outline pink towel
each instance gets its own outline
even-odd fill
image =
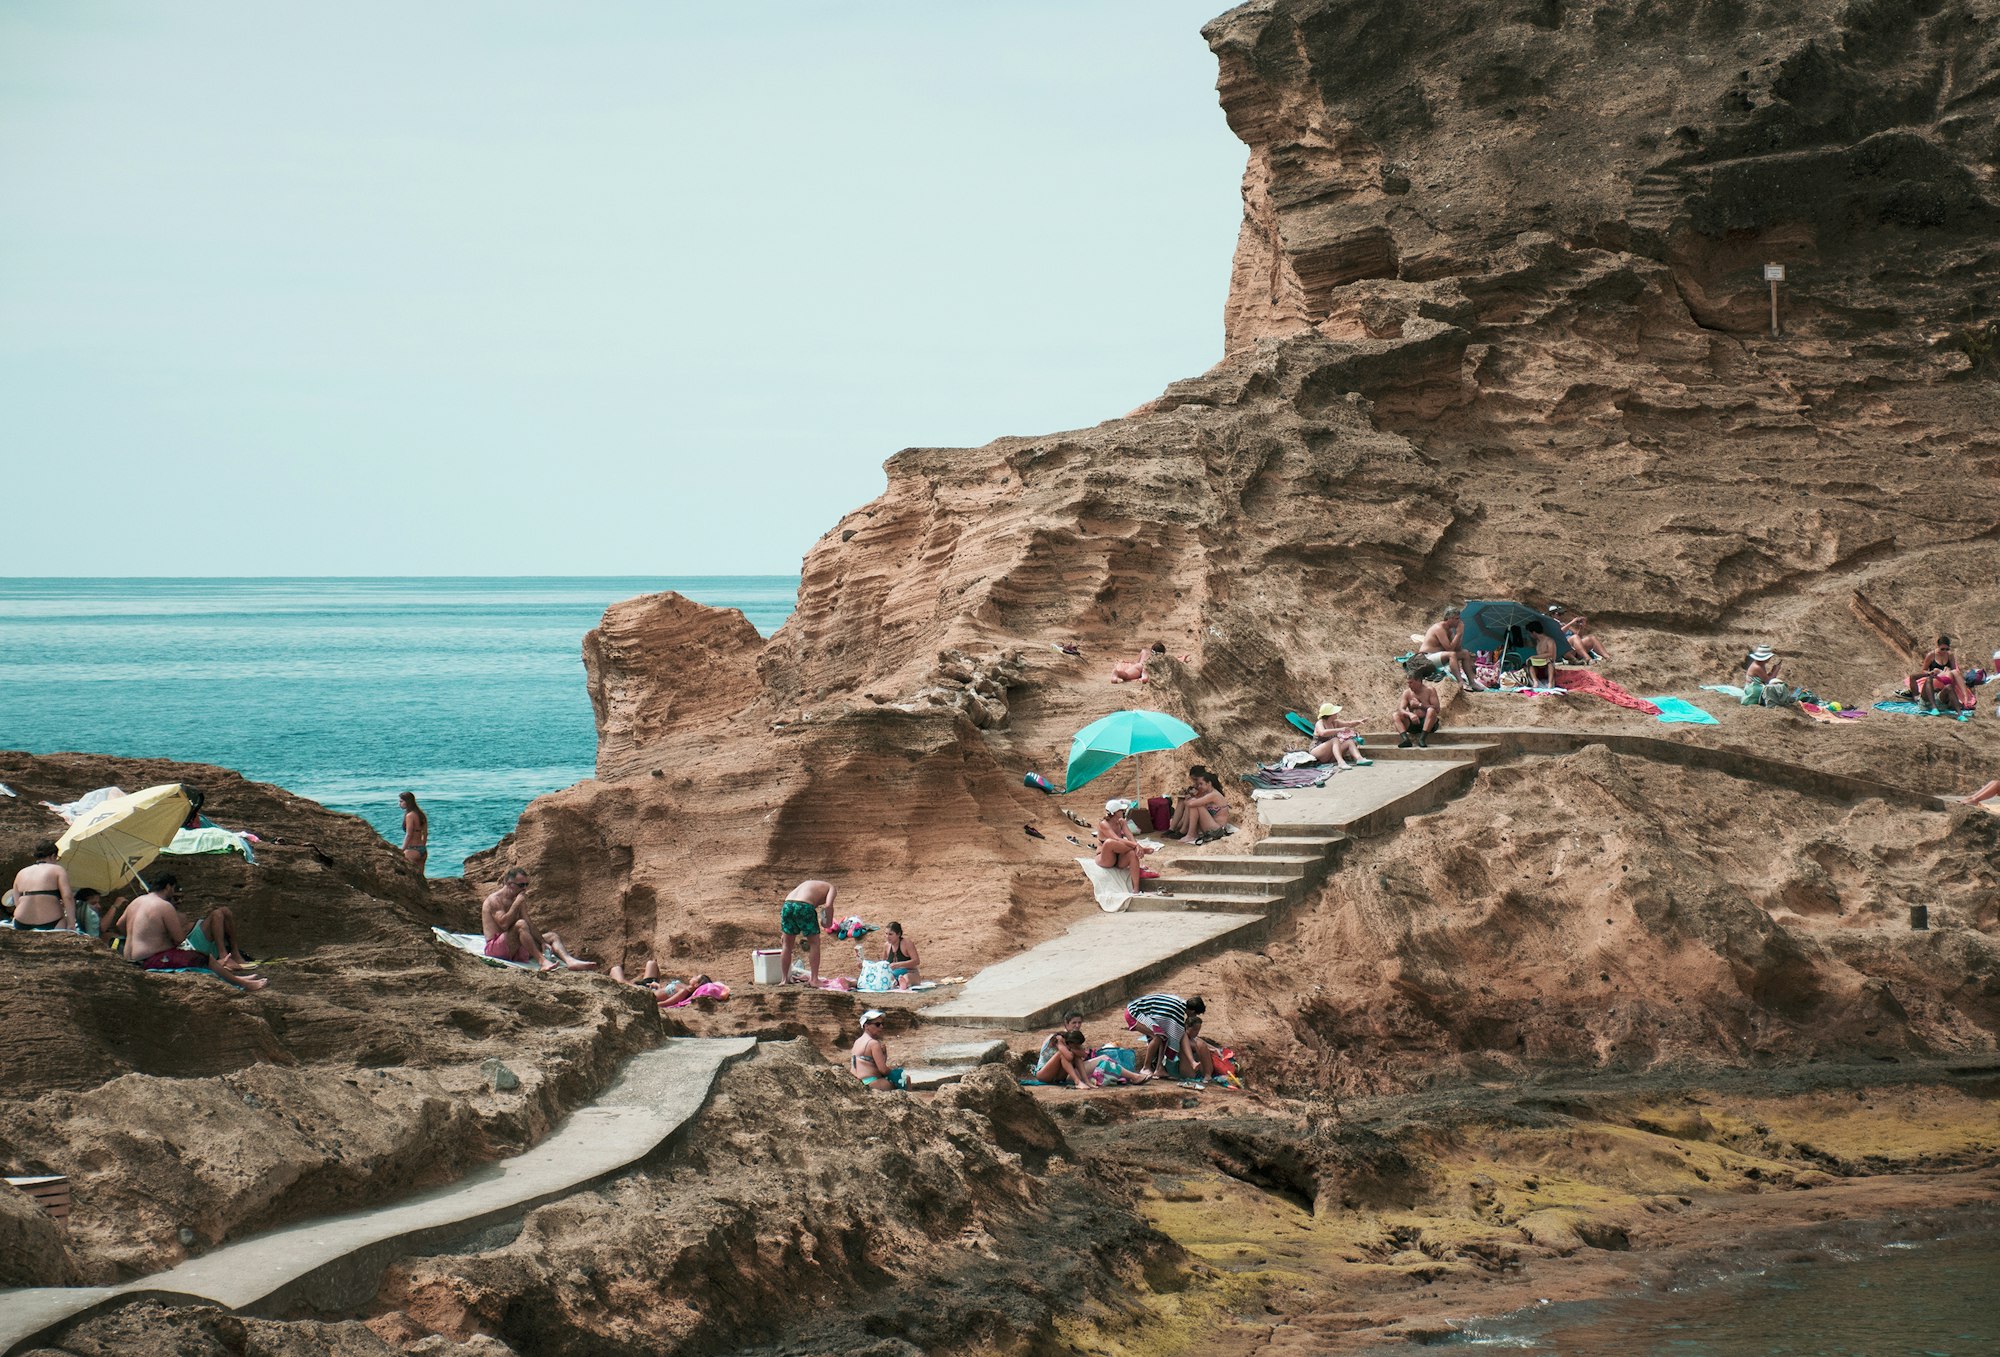
[[[1657,705],[1634,696],[1617,684],[1588,669],[1556,669],[1553,681],[1554,685],[1570,691],[1599,697],[1616,705],[1654,716],[1661,714]]]
[[[699,998],[705,998],[725,1000],[730,997],[730,992],[726,985],[716,982],[709,982],[691,990],[684,989],[675,997],[660,1006],[663,1007],[682,1007]]]

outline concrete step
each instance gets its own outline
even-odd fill
[[[1260,896],[1277,895],[1294,898],[1303,893],[1305,882],[1304,874],[1200,874],[1191,873],[1163,874],[1151,887],[1167,893],[1254,895]]]
[[[1291,855],[1253,852],[1232,854],[1205,854],[1175,860],[1174,867],[1198,867],[1204,872],[1247,875],[1270,874],[1283,874],[1289,871],[1307,874],[1325,862],[1325,855],[1321,853]]]
[[[1089,1013],[1127,1000],[1181,967],[1219,952],[1260,945],[1270,924],[1262,914],[1186,911],[1094,914],[1072,925],[1065,934],[977,973],[956,997],[923,1009],[923,1020],[1029,1031],[1071,1009]]]
[[[990,1038],[982,1040],[937,1043],[918,1052],[910,1063],[929,1068],[967,1070],[986,1063],[996,1063],[1006,1060],[1007,1046],[1005,1039]]]
[[[1352,843],[1351,837],[1343,833],[1309,836],[1290,833],[1287,826],[1287,832],[1273,835],[1255,844],[1251,850],[1252,855],[1267,856],[1288,859],[1294,856],[1317,856],[1327,861],[1331,867]]]
[[[1414,747],[1405,749],[1392,746],[1378,751],[1378,758],[1386,762],[1467,760],[1478,762],[1499,751],[1498,744],[1481,743],[1442,744],[1434,741],[1427,747]]]
[[[1122,913],[1164,913],[1189,911],[1269,913],[1286,902],[1286,896],[1204,892],[1177,893],[1170,895],[1149,892],[1129,897]]]

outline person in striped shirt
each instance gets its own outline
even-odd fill
[[[1190,1017],[1205,1014],[1205,1002],[1199,995],[1186,999],[1163,992],[1144,995],[1126,1004],[1125,1015],[1128,1029],[1144,1033],[1148,1039],[1139,1067],[1153,1073],[1158,1073],[1170,1051],[1177,1056],[1184,1071],[1197,1069],[1197,1063],[1188,1039],[1187,1027]]]

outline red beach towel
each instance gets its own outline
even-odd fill
[[[1657,705],[1634,696],[1617,684],[1588,669],[1556,669],[1554,683],[1565,690],[1599,697],[1614,704],[1649,715],[1657,716],[1661,712]]]

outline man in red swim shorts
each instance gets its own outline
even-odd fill
[[[552,951],[562,966],[579,970],[596,970],[597,963],[578,959],[569,954],[556,933],[539,934],[526,916],[524,898],[530,881],[525,870],[514,868],[506,873],[501,884],[482,902],[482,926],[486,941],[484,955],[503,961],[538,964],[543,971],[555,969],[559,963],[547,954]]]

